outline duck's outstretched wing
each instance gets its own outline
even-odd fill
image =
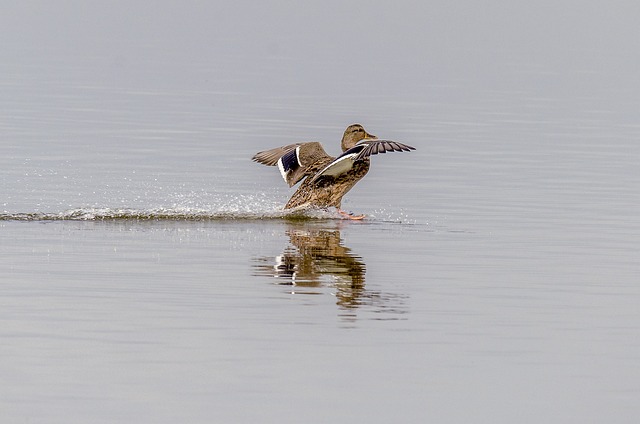
[[[345,156],[353,154],[356,154],[354,161],[361,160],[375,154],[396,151],[398,152],[415,150],[414,147],[401,143],[389,140],[367,139],[361,141],[355,146],[345,152],[340,156]]]
[[[319,142],[307,142],[305,143],[298,143],[280,147],[258,153],[253,156],[252,160],[269,166],[277,165],[283,178],[290,187],[298,183],[301,179],[316,171],[318,163],[324,163],[333,159],[332,157],[327,154]]]
[[[414,147],[401,143],[389,140],[369,139],[364,139],[355,146],[349,149],[330,163],[313,177],[313,181],[325,176],[337,176],[350,170],[355,162],[369,157],[375,154],[396,151],[408,151],[415,150]]]

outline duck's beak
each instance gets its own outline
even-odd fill
[[[367,139],[377,139],[378,137],[374,135],[370,134],[365,131],[366,136],[364,137]]]

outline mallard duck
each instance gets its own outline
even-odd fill
[[[362,125],[354,124],[347,127],[341,141],[342,154],[336,158],[327,154],[319,142],[308,142],[296,143],[256,153],[251,160],[269,166],[278,166],[284,180],[291,187],[305,178],[300,186],[285,205],[285,209],[312,207],[328,208],[335,207],[339,213],[352,219],[362,219],[365,215],[353,216],[341,210],[341,201],[344,195],[361,179],[367,174],[370,166],[370,155],[395,151],[410,151],[416,148],[395,141],[381,140],[366,131]]]

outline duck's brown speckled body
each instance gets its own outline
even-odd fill
[[[327,154],[319,142],[296,143],[257,153],[253,158],[254,161],[270,166],[277,165],[284,179],[291,187],[304,178],[303,182],[286,204],[285,209],[308,207],[335,207],[342,213],[340,209],[343,196],[361,179],[367,174],[370,166],[370,158],[371,154],[384,153],[390,151],[406,151],[415,150],[411,146],[388,140],[380,140],[376,137],[366,132],[361,124],[352,124],[345,130],[341,144],[343,154],[335,158]]]
[[[343,196],[361,179],[366,175],[369,170],[370,164],[369,158],[353,163],[353,167],[348,171],[336,176],[325,176],[314,181],[310,178],[305,179],[287,203],[284,209],[290,209],[309,205],[320,207],[335,207],[340,209]],[[324,168],[329,163],[325,163],[320,169]]]

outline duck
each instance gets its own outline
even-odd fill
[[[368,133],[362,125],[357,123],[348,126],[344,132],[341,142],[342,154],[336,157],[328,155],[320,142],[299,142],[256,153],[251,160],[267,166],[277,166],[285,182],[291,187],[303,180],[283,209],[329,208],[333,207],[345,218],[357,220],[363,219],[366,215],[353,215],[341,210],[342,197],[369,172],[370,164],[370,156],[378,153],[412,151],[414,147],[394,141],[378,139],[375,135]]]

